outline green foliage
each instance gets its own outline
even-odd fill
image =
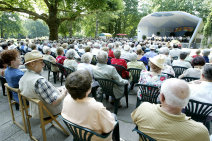
[[[23,30],[22,26],[21,21],[18,15],[14,13],[3,12],[2,14],[1,12],[0,19],[0,26],[1,38],[16,37],[19,35],[17,34],[23,34]]]
[[[204,27],[204,28],[203,32],[204,30],[203,35],[204,33],[203,45],[207,46],[208,44],[208,37],[212,37],[212,9],[211,7],[211,11],[207,18],[207,21]],[[212,48],[212,45],[211,46]]]
[[[24,26],[27,32],[27,37],[29,38],[33,38],[45,36],[48,36],[49,34],[48,26],[46,24],[39,20],[34,21],[32,20],[27,20],[24,22]]]

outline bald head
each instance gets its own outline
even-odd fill
[[[165,101],[167,104],[168,105],[175,107],[183,107],[187,105],[189,100],[190,92],[190,90],[188,84],[183,80],[178,79],[174,78],[170,79],[168,79],[163,83],[161,88],[161,92],[164,96],[165,97]]]

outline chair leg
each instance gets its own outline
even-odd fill
[[[120,100],[115,99],[114,102],[114,113],[117,114],[118,113],[118,109],[119,103]]]
[[[141,103],[141,100],[137,97],[136,109]]]
[[[119,123],[117,122],[115,126],[113,131],[112,136],[113,141],[120,141],[120,136],[119,127]]]
[[[63,79],[63,73],[61,73],[61,85],[62,87]]]
[[[127,109],[128,107],[128,84],[126,84],[125,87],[124,94],[125,94]]]
[[[50,73],[50,69],[48,72],[48,80],[49,82]]]
[[[53,72],[54,82],[56,85],[57,73],[57,72]]]
[[[46,141],[46,134],[45,129],[45,125],[43,117],[43,110],[41,105],[38,106],[39,108],[40,119],[42,132],[43,137],[43,141]]]

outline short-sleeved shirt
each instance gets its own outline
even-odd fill
[[[56,62],[62,64],[63,66],[64,60],[67,58],[64,56],[59,56],[56,58]]]

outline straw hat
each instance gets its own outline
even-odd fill
[[[150,45],[149,49],[156,49],[156,46],[154,45]]]
[[[37,50],[33,50],[30,52],[26,53],[24,57],[25,60],[25,64],[27,64],[34,61],[38,60],[43,59],[43,55],[38,51]]]
[[[163,69],[163,67],[165,60],[165,56],[161,54],[159,55],[158,55],[154,57],[149,59],[151,63],[152,63],[162,69]]]

